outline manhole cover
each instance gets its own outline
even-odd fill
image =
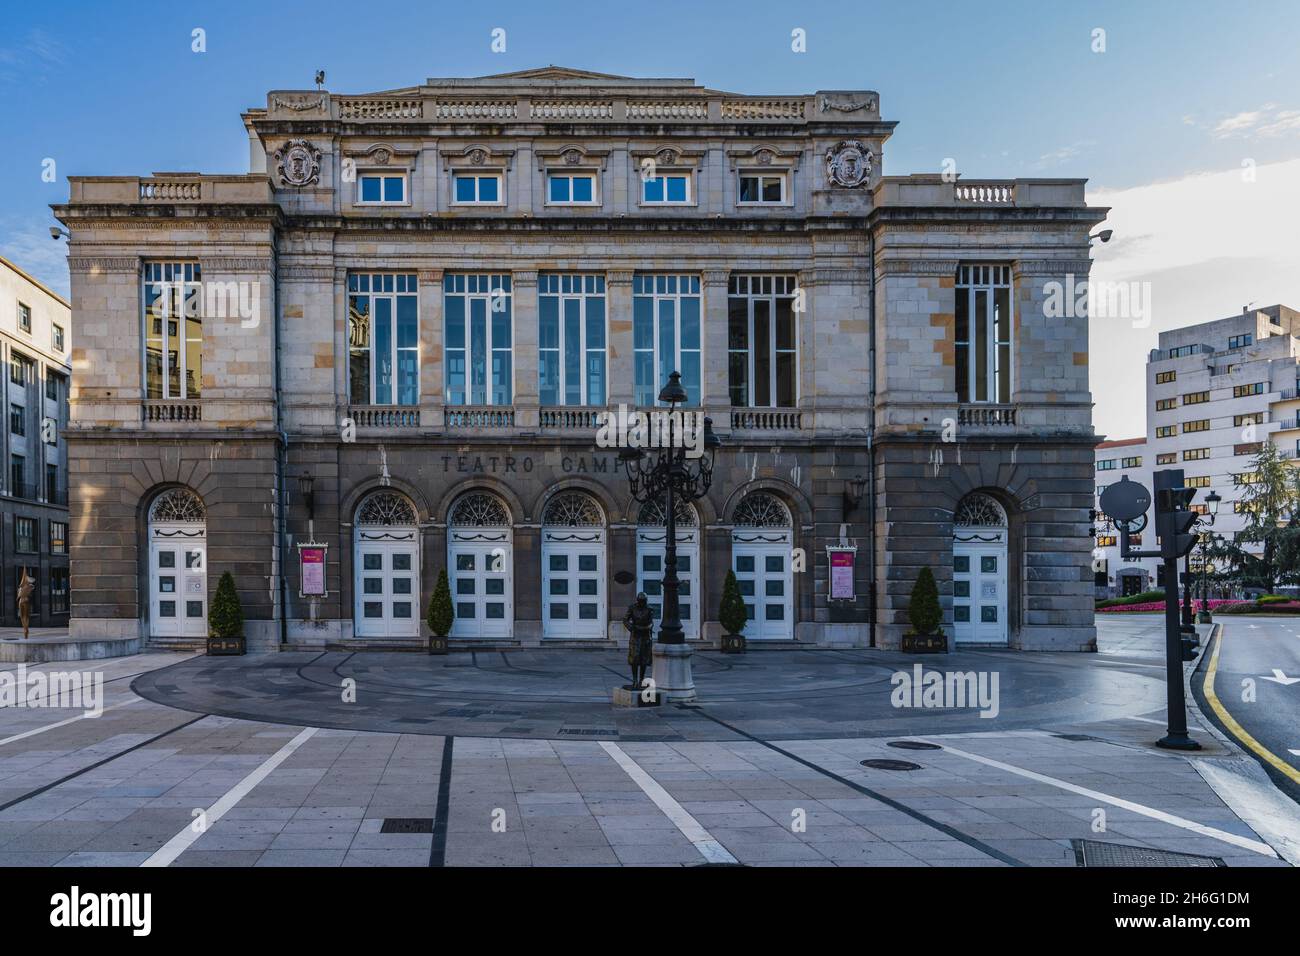
[[[433,818],[385,818],[382,823],[380,832],[385,834],[404,833],[433,833]]]
[[[890,759],[869,759],[859,762],[863,766],[873,769],[897,771],[912,771],[922,769],[920,765],[906,761]]]
[[[1085,734],[1072,734],[1062,733],[1051,735],[1054,737],[1060,739],[1078,742],[1093,741],[1099,741],[1103,738]]]
[[[1077,867],[1222,867],[1226,865],[1221,858],[1129,845],[1089,840],[1076,839],[1071,841],[1074,848]]]
[[[887,746],[900,749],[921,751],[940,750],[941,746],[927,742],[906,740],[888,742]]]

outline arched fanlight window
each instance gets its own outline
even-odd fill
[[[449,517],[449,525],[455,527],[508,527],[512,524],[509,511],[499,498],[487,493],[477,492],[465,495],[458,499],[452,507]]]
[[[189,489],[174,489],[162,493],[153,503],[150,514],[150,520],[154,522],[202,522],[206,519],[204,506],[199,496]]]
[[[415,525],[417,521],[415,509],[405,496],[392,492],[377,492],[366,498],[358,509],[356,523],[365,526],[382,526]]]
[[[646,527],[661,527],[666,526],[665,500],[659,499],[648,501],[641,506],[638,515],[638,525]],[[694,509],[690,505],[679,498],[674,498],[675,524],[679,527],[693,527],[698,525],[698,517]]]
[[[604,523],[603,513],[591,496],[580,492],[564,492],[552,497],[547,503],[543,512],[543,525],[554,527],[602,527]]]
[[[733,524],[739,527],[755,527],[788,528],[792,526],[791,514],[785,504],[774,495],[764,492],[754,492],[745,496],[737,507],[733,519]]]
[[[954,525],[961,527],[979,526],[984,527],[1001,527],[1007,525],[1007,516],[1001,505],[989,495],[982,493],[972,493],[961,500],[954,514]]]

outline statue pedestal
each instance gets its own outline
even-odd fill
[[[656,641],[653,650],[653,675],[656,691],[661,701],[692,701],[696,699],[696,692],[691,668],[692,648],[687,644],[664,644]]]

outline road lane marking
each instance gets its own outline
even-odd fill
[[[54,723],[29,730],[0,740],[0,746],[46,732],[75,722],[84,719],[95,719],[110,710],[140,702],[142,698],[136,698],[103,707],[98,714],[83,713]]]
[[[944,751],[1023,777],[1124,809],[1187,830],[1264,855],[1277,858],[1276,852],[1265,843],[1212,827],[1127,800],[980,755],[956,749],[945,743],[939,743]]]
[[[1288,686],[1296,683],[1300,683],[1300,677],[1288,677],[1282,669],[1272,668],[1272,676],[1263,676],[1261,679],[1277,683],[1283,686]]]
[[[1300,772],[1261,744],[1239,724],[1217,697],[1214,686],[1220,652],[1226,631],[1221,631],[1213,651],[1203,684],[1203,692],[1214,713],[1233,736],[1241,743],[1262,759],[1282,773],[1295,783],[1300,785]]]
[[[600,745],[610,756],[633,780],[694,846],[708,862],[737,864],[738,860],[719,842],[655,780],[615,743],[601,740]]]
[[[200,831],[195,831],[192,824],[186,826],[162,847],[142,863],[141,867],[167,867],[224,815],[286,759],[317,732],[318,728],[307,727],[250,773],[206,810],[206,826]]]

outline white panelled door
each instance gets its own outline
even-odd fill
[[[606,559],[606,537],[604,514],[591,496],[580,492],[567,491],[554,495],[543,508],[542,551],[542,598],[543,638],[598,640],[607,638]]]
[[[732,564],[746,608],[747,623],[743,633],[747,640],[792,640],[794,636],[793,526],[790,511],[776,496],[766,492],[751,492],[736,507],[732,540]]]
[[[420,536],[415,508],[405,496],[393,491],[381,490],[366,497],[357,509],[354,531],[354,636],[361,638],[417,638],[421,635]]]
[[[513,574],[512,529],[510,511],[499,498],[486,492],[472,492],[458,498],[451,508],[448,519],[448,569],[455,617],[450,637],[459,640],[510,639],[513,634]]]
[[[160,495],[150,508],[149,527],[149,597],[150,637],[204,638],[208,635],[207,594],[206,528],[204,506],[196,494],[187,489],[173,489]]]
[[[700,578],[699,519],[692,507],[677,501],[675,511],[677,558],[677,573],[679,580],[679,616],[686,639],[700,639]],[[656,622],[662,619],[662,581],[665,570],[666,538],[667,530],[663,503],[651,501],[642,506],[638,519],[637,546],[637,591],[646,595]]]
[[[955,644],[980,645],[1004,645],[1008,643],[1008,531],[1006,513],[991,496],[975,492],[960,502],[954,516],[953,583],[953,636]]]

